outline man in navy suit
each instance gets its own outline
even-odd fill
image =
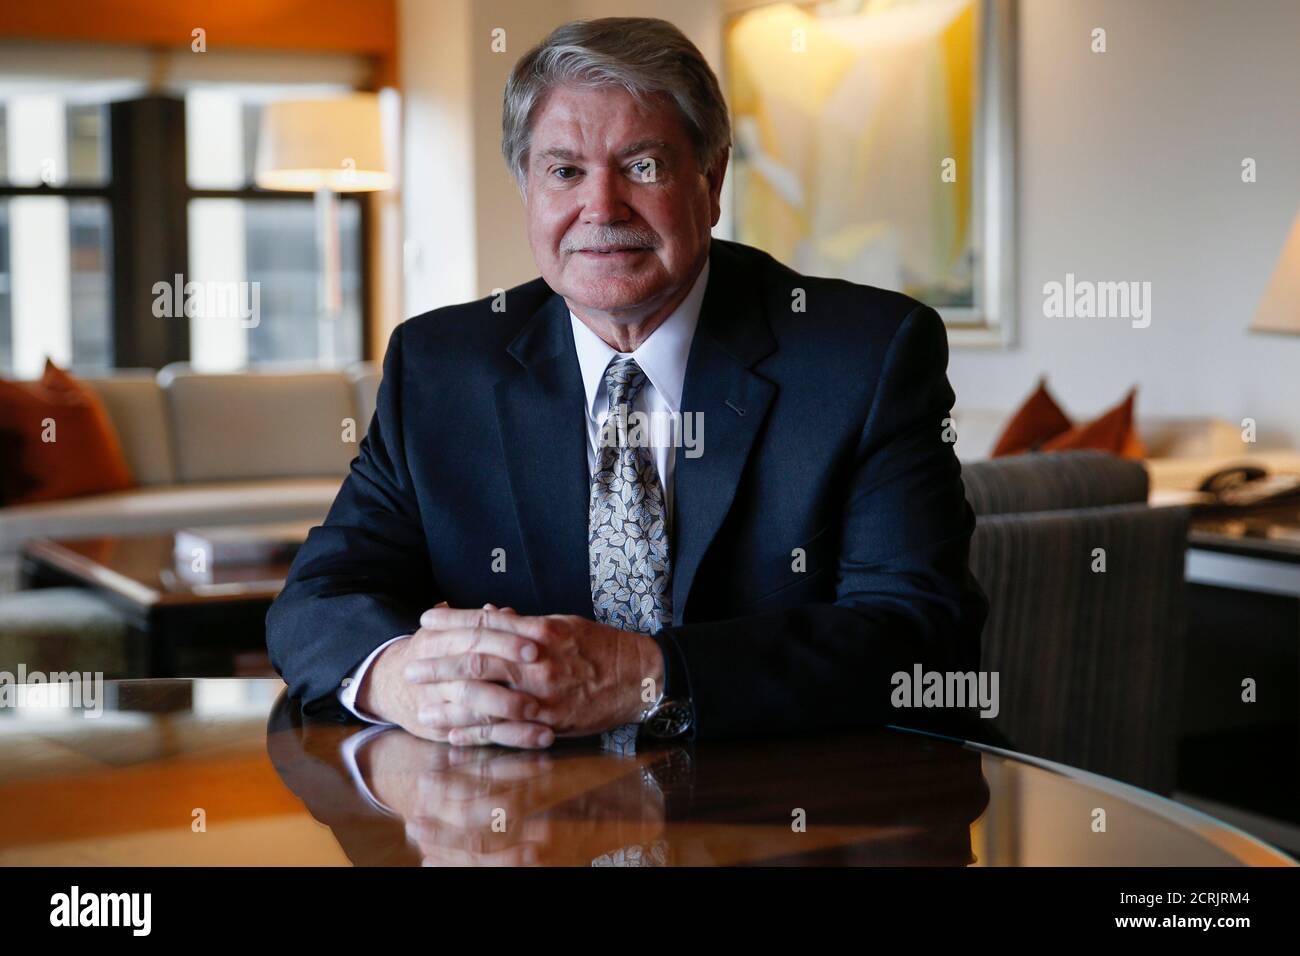
[[[759,250],[711,238],[730,145],[730,121],[716,79],[697,49],[674,27],[657,19],[607,19],[564,25],[518,62],[504,92],[503,151],[519,185],[540,278],[478,302],[440,309],[402,323],[390,338],[374,420],[324,525],[311,531],[267,620],[271,658],[307,713],[351,714],[456,745],[550,746],[556,737],[597,735],[620,751],[651,740],[810,730],[903,720],[889,707],[894,673],[977,670],[985,603],[966,566],[973,521],[946,426],[952,403],[944,326],[934,310],[899,293],[797,274]]]

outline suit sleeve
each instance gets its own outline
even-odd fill
[[[420,613],[438,602],[413,484],[403,452],[402,394],[402,325],[391,336],[377,398],[376,411],[347,476],[323,524],[312,530],[292,565],[285,586],[267,614],[267,643],[272,663],[288,685],[290,695],[301,699],[304,713],[344,717],[346,713],[336,696],[342,681],[382,643],[417,630]]]
[[[891,341],[853,459],[842,516],[835,600],[718,622],[690,623],[667,629],[683,662],[695,711],[695,736],[700,739],[786,730],[809,730],[895,722],[924,727],[928,716],[891,708],[892,674],[921,665],[924,670],[976,670],[979,665],[979,637],[988,607],[968,568],[968,549],[975,519],[966,499],[953,444],[944,440],[944,428],[955,398],[946,376],[947,342],[941,318],[929,307],[918,307],[901,322]],[[938,723],[966,726],[965,716],[945,715]]]

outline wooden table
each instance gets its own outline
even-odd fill
[[[264,622],[267,609],[284,585],[288,564],[269,564],[213,569],[209,580],[194,582],[177,573],[173,551],[174,535],[168,534],[64,540],[37,539],[24,546],[21,570],[22,587],[76,586],[94,589],[119,609],[131,625],[146,636],[147,659],[144,663],[148,676],[167,677],[182,673],[195,676],[226,676],[235,674],[235,655],[265,653]]]
[[[813,736],[699,744],[625,757],[599,751],[591,741],[566,741],[546,752],[450,748],[392,729],[303,721],[278,680],[171,680],[108,682],[101,714],[27,706],[0,712],[0,865],[416,865],[540,863],[550,865],[936,865],[955,866],[1094,865],[1294,865],[1292,860],[1238,831],[1144,791],[1047,762],[899,730],[881,729]],[[1097,809],[1105,810],[1105,832],[1093,832]]]

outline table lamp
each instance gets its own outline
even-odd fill
[[[263,108],[255,167],[255,182],[260,188],[314,193],[320,274],[318,321],[318,358],[328,364],[337,359],[336,336],[342,308],[340,232],[337,193],[381,191],[392,187],[393,179],[385,160],[380,112],[377,95],[359,93],[337,98],[272,102]]]
[[[1300,213],[1291,228],[1269,283],[1261,300],[1250,331],[1289,334],[1300,334]]]

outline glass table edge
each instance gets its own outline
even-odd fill
[[[1272,865],[1286,867],[1300,867],[1300,862],[1276,847],[1232,825],[1209,814],[1142,788],[1106,776],[1040,757],[946,735],[897,725],[887,725],[888,729],[951,741],[973,750],[1033,766],[1125,798],[1139,806],[1194,831],[1212,845],[1248,865]],[[1240,844],[1268,860],[1259,862],[1243,859]]]

